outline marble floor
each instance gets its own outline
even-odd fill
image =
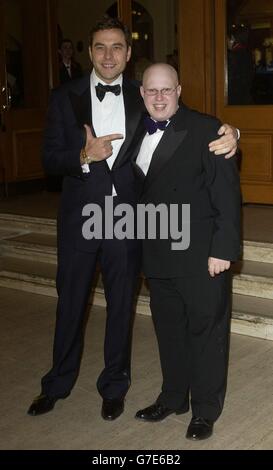
[[[151,317],[138,315],[135,322],[133,348],[132,385],[127,396],[125,411],[115,422],[104,422],[100,416],[101,400],[96,389],[96,379],[103,366],[102,348],[105,323],[105,310],[99,307],[91,309],[85,336],[85,344],[79,377],[71,395],[65,400],[57,402],[53,411],[43,416],[31,417],[26,412],[34,396],[39,393],[40,376],[50,367],[56,299],[48,297],[0,288],[1,368],[1,381],[0,396],[1,410],[0,433],[0,449],[13,450],[32,450],[36,449],[53,450],[61,449],[84,450],[186,450],[191,449],[202,450],[251,450],[273,449],[273,342],[234,334],[231,339],[228,385],[225,407],[222,415],[215,425],[214,435],[208,440],[197,443],[186,440],[185,435],[190,415],[171,415],[162,422],[154,424],[140,422],[133,418],[136,410],[152,403],[160,389],[161,377],[157,347]]]
[[[161,375],[157,347],[151,317],[138,315],[135,322],[133,348],[132,385],[127,396],[125,411],[120,418],[113,422],[104,422],[100,416],[101,400],[96,389],[96,379],[103,366],[102,348],[105,324],[105,309],[98,307],[91,308],[86,330],[85,343],[80,374],[72,393],[66,400],[57,402],[53,412],[43,416],[31,417],[26,412],[33,398],[40,390],[40,379],[50,366],[56,302],[54,298],[4,288],[0,288],[0,323],[1,333],[0,351],[1,376],[0,401],[1,405],[0,436],[0,449],[15,450],[54,449],[93,450],[153,450],[202,450],[252,450],[273,449],[273,342],[234,334],[231,339],[228,385],[225,407],[222,415],[215,425],[214,435],[209,440],[197,443],[186,440],[185,435],[190,415],[171,415],[164,421],[156,424],[142,423],[133,418],[137,410],[152,403],[160,391]],[[0,212],[51,218],[56,217],[60,194],[44,192],[13,197],[0,201]],[[273,206],[243,205],[243,225],[244,239],[273,242]]]

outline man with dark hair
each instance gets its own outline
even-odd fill
[[[82,77],[82,69],[80,64],[74,60],[74,50],[72,41],[66,38],[62,40],[59,51],[61,58],[59,68],[59,78],[61,84],[74,79]]]
[[[91,31],[90,34],[90,45],[94,44],[93,43],[95,34],[100,31],[105,31],[113,29],[117,29],[121,31],[124,35],[124,37],[128,50],[132,45],[132,39],[131,32],[127,25],[121,22],[119,19],[115,18],[108,17],[104,17],[101,21],[97,22],[97,23]]]
[[[130,385],[130,355],[133,299],[140,260],[140,248],[138,240],[103,239],[86,240],[82,234],[83,219],[82,212],[86,203],[96,203],[105,212],[105,197],[112,198],[114,208],[121,203],[127,203],[134,207],[136,202],[133,173],[128,151],[144,110],[142,99],[138,88],[122,76],[131,55],[130,36],[128,30],[119,20],[105,19],[92,30],[89,51],[93,67],[92,75],[66,84],[53,92],[51,97],[44,143],[43,161],[47,174],[64,174],[63,190],[58,217],[58,261],[57,282],[58,300],[52,369],[42,379],[42,391],[27,411],[31,415],[40,415],[53,409],[57,400],[70,394],[78,375],[83,344],[83,321],[97,260],[100,264],[107,303],[107,315],[104,348],[105,366],[97,381],[97,388],[103,399],[102,417],[107,420],[113,420],[123,412],[125,396]],[[235,130],[227,125],[220,132],[228,134],[217,141],[220,154],[225,146],[234,154],[236,147]]]

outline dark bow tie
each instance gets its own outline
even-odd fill
[[[104,99],[106,92],[111,92],[115,94],[116,96],[120,94],[121,92],[121,87],[119,84],[115,85],[102,85],[101,83],[97,83],[99,84],[95,87],[96,91],[96,94],[99,100],[101,101]]]
[[[144,120],[144,124],[148,133],[151,134],[155,133],[158,130],[156,129],[165,130],[169,122],[169,120],[161,121],[155,121],[151,118],[148,116],[146,116]]]

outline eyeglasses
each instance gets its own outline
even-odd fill
[[[172,95],[174,91],[178,88],[179,85],[178,85],[174,88],[164,88],[160,90],[156,89],[145,89],[144,92],[147,96],[154,96],[160,93],[161,94],[164,96],[168,96]]]

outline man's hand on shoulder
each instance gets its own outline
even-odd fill
[[[227,159],[235,155],[237,148],[238,140],[239,136],[238,134],[238,130],[232,126],[228,124],[223,124],[218,131],[218,135],[223,136],[209,143],[209,150],[215,154],[215,155],[219,155],[226,154],[225,157]]]
[[[220,274],[220,273],[226,271],[224,270],[229,270],[231,264],[230,261],[220,259],[211,257],[209,257],[208,262],[208,270],[210,274],[211,277],[215,277],[215,275]]]

